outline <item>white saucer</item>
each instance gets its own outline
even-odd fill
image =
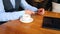
[[[21,22],[26,23],[30,23],[34,20],[31,18],[27,21],[25,19],[24,22],[21,18],[20,20]]]

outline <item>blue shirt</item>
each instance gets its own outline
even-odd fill
[[[22,11],[10,12],[6,13],[8,12],[5,12],[4,5],[3,6],[3,2],[4,1],[0,0],[0,21],[6,21],[11,20],[15,20],[22,16],[25,12],[24,10]],[[37,8],[30,5],[24,0],[21,0],[20,4],[22,8],[26,10],[27,9],[34,11],[37,11]],[[15,0],[10,0],[14,8],[15,8]]]

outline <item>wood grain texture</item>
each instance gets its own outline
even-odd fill
[[[32,22],[27,24],[23,23],[18,20],[16,20],[10,21],[2,25],[0,25],[0,34],[60,34],[60,31],[58,30],[54,30],[50,29],[42,28],[43,18],[44,16],[48,16],[53,17],[60,18],[60,14],[52,12],[47,12],[47,10],[43,16],[41,15],[37,15],[37,14],[32,16],[32,18],[35,20]],[[57,14],[57,15],[56,16],[56,14]]]

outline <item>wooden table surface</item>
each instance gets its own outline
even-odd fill
[[[27,24],[23,23],[18,20],[16,20],[10,21],[2,25],[0,25],[0,34],[60,34],[60,31],[59,30],[55,30],[51,29],[42,28],[43,18],[45,16],[53,17],[60,18],[60,14],[59,13],[49,12],[47,10],[43,16],[41,15],[37,15],[37,14],[32,16],[32,18],[35,20],[32,22]]]

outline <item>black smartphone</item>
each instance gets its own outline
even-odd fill
[[[43,19],[43,22],[42,27],[44,28],[55,29],[60,30],[60,18],[56,18],[50,17],[45,16]]]
[[[9,21],[0,21],[0,25],[4,24],[5,23]]]

